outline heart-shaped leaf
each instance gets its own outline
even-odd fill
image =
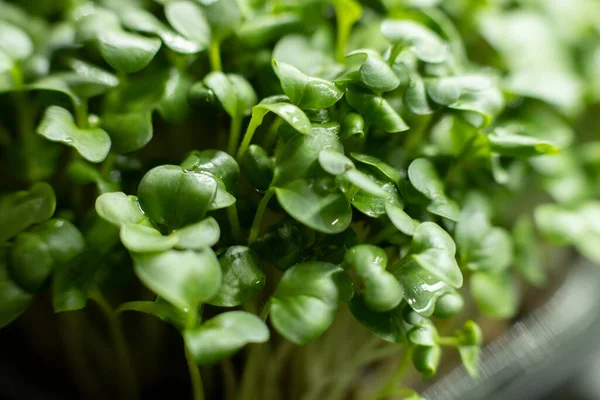
[[[346,71],[336,80],[339,82],[352,82],[360,85],[375,92],[388,92],[397,88],[400,84],[400,80],[390,66],[384,61],[379,53],[371,49],[356,50],[346,55],[346,63],[349,64]]]
[[[217,190],[217,181],[210,175],[183,169],[174,165],[163,165],[152,169],[143,177],[138,188],[138,198],[141,208],[153,221],[165,225],[171,229],[176,229],[188,224],[200,221],[205,215],[215,197]]]
[[[219,71],[213,71],[206,76],[203,81],[206,86],[213,91],[223,108],[231,118],[246,116],[250,114],[253,106],[257,103],[256,93],[248,81],[244,77],[234,74],[225,74]]]
[[[92,162],[98,163],[105,159],[111,147],[111,141],[109,135],[103,130],[99,128],[78,128],[75,124],[72,116],[69,111],[61,107],[55,106],[50,106],[46,110],[37,131],[40,135],[51,141],[63,143],[76,149],[82,157]]]
[[[230,311],[218,315],[208,320],[197,328],[185,330],[183,333],[185,344],[193,356],[198,365],[206,365],[213,364],[232,355],[248,343],[261,343],[266,342],[270,337],[268,328],[262,320],[256,316],[250,313],[242,311]]]
[[[359,281],[355,283],[357,288],[362,288],[362,295],[365,302],[370,308],[377,312],[386,312],[398,306],[403,297],[403,290],[393,275],[386,271],[387,259],[386,253],[381,248],[370,245],[358,245],[349,249],[344,258],[346,264],[354,270]]]
[[[407,235],[412,236],[420,222],[416,220],[411,217],[400,207],[392,203],[385,203],[385,211],[390,220],[395,227],[401,232]]]
[[[38,183],[33,185],[26,191],[21,191],[6,195],[0,197],[0,244],[10,239],[20,232],[26,229],[31,225],[45,221],[53,215],[56,207],[56,200],[54,192],[51,186],[46,183]]]
[[[231,246],[223,254],[219,256],[219,260],[223,274],[223,279],[222,284],[218,292],[209,302],[210,304],[223,307],[233,307],[241,304],[253,298],[261,291],[265,284],[266,276],[264,271],[258,262],[258,260],[250,249],[244,246]]]
[[[147,66],[157,53],[161,46],[161,40],[154,38],[149,38],[139,35],[133,34],[120,30],[115,30],[103,32],[98,36],[100,52],[107,63],[117,70],[122,72],[131,73],[139,71]]]
[[[31,39],[26,32],[24,32],[21,28],[6,21],[0,21],[0,51],[9,59],[15,61],[20,61],[24,60],[32,55],[34,51],[34,45]]]
[[[346,99],[349,105],[361,114],[367,123],[378,125],[385,131],[389,133],[401,132],[410,129],[402,118],[385,99],[376,95],[354,88],[349,88],[346,93]]]
[[[439,297],[451,291],[450,285],[446,283],[422,267],[415,265],[405,265],[400,268],[395,264],[390,267],[390,271],[400,283],[404,289],[406,299],[409,306],[418,313],[424,316],[432,316],[436,301]]]
[[[317,338],[331,325],[335,316],[335,312],[340,304],[347,302],[352,296],[352,282],[346,273],[340,268],[332,264],[314,261],[299,264],[287,270],[281,279],[276,290],[271,299],[270,318],[276,330],[289,340],[300,345],[305,344]]]
[[[121,226],[120,235],[121,241],[128,250],[139,253],[160,252],[172,249],[178,243],[178,239],[177,235],[172,235],[164,236],[157,230],[151,227],[134,224],[125,224]]]
[[[108,113],[103,115],[101,121],[101,127],[107,132],[111,139],[111,150],[116,153],[128,153],[143,148],[153,137],[152,119],[150,109],[145,111],[125,113]]]
[[[422,158],[418,158],[409,165],[408,172],[409,179],[412,186],[432,201],[428,208],[428,211],[454,221],[458,220],[460,211],[455,202],[446,196],[443,182],[439,177],[432,163],[428,159]]]
[[[283,91],[289,98],[291,103],[303,109],[320,109],[332,107],[343,95],[343,91],[336,85],[333,82],[319,78],[309,77],[293,66],[285,63],[272,60],[274,70],[280,81]]]
[[[362,296],[355,294],[349,304],[350,310],[355,318],[363,325],[377,336],[389,342],[396,343],[406,343],[407,339],[406,337],[408,330],[412,327],[402,318],[402,306],[397,307],[387,312],[374,312],[365,302]]]
[[[381,26],[381,30],[383,34],[392,44],[404,47],[409,47],[416,57],[423,61],[430,63],[439,63],[445,61],[448,56],[448,50],[446,45],[442,39],[430,29],[423,25],[413,21],[403,20],[384,20]]]
[[[187,250],[183,251],[171,250],[160,253],[140,253],[132,254],[134,261],[134,270],[139,279],[150,289],[177,307],[183,310],[194,309],[201,303],[207,301],[217,293],[221,284],[222,274],[217,258],[212,250],[208,249],[197,251]]]
[[[275,188],[275,192],[278,200],[281,205],[290,216],[308,226],[318,231],[331,234],[339,233],[345,230],[349,225],[352,219],[352,213],[350,205],[342,192],[337,189],[329,190],[319,190],[313,182],[305,179],[298,179],[284,186]]]
[[[264,149],[257,145],[250,145],[242,160],[241,164],[245,174],[256,188],[260,190],[265,190],[269,187],[274,175],[274,161]]]
[[[7,248],[1,245],[0,250],[0,328],[4,327],[16,319],[23,313],[25,312],[33,300],[33,295],[28,293],[11,280],[7,266]]]
[[[195,3],[191,1],[171,1],[165,4],[164,10],[166,18],[173,28],[182,35],[193,42],[200,44],[207,48],[210,43],[211,37],[210,27],[202,9]]]
[[[128,196],[122,192],[114,192],[110,193],[102,193],[96,200],[95,208],[98,215],[107,221],[115,225],[120,226],[127,224],[143,224],[150,227],[148,219],[142,211],[139,204],[136,196]]]
[[[83,251],[85,244],[82,234],[72,223],[63,219],[52,219],[16,236],[11,251],[10,264],[11,276],[21,287],[32,293],[39,291],[55,268],[64,264]]]
[[[216,220],[212,217],[208,217],[201,221],[184,227],[176,231],[178,241],[175,247],[179,249],[184,249],[201,250],[202,248],[214,246],[218,241],[220,236],[220,228]]]

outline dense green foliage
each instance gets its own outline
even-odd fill
[[[154,315],[181,331],[197,400],[204,397],[196,365],[209,366],[230,358],[249,343],[282,342],[305,345],[323,336],[344,307],[374,335],[404,350],[398,373],[370,397],[381,400],[397,393],[416,400],[420,396],[396,385],[410,362],[426,379],[435,373],[447,347],[455,348],[473,377],[483,333],[473,320],[481,316],[504,319],[516,316],[525,285],[543,286],[547,280],[548,243],[574,246],[582,256],[600,264],[600,147],[596,101],[600,98],[598,4],[587,0],[546,2],[398,0],[160,0],[154,1],[0,2],[0,162],[0,326],[6,326],[25,312],[36,295],[49,291],[55,312],[81,310],[90,298],[106,309],[122,366],[130,363],[115,312],[137,311]],[[258,372],[244,372],[239,398],[252,398],[250,382]],[[143,285],[154,297],[132,300],[131,281]],[[102,294],[126,301],[113,310]],[[261,368],[251,349],[246,368]],[[439,333],[447,318],[455,318],[451,332]],[[132,371],[122,374],[134,396]]]

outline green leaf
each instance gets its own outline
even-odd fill
[[[250,145],[242,160],[241,165],[244,171],[244,173],[250,180],[253,186],[260,190],[267,190],[273,178],[274,172],[274,161],[264,149],[257,145]]]
[[[124,31],[115,30],[103,32],[98,36],[100,52],[107,63],[117,70],[128,73],[133,73],[139,71],[147,66],[157,53],[161,46],[161,40],[154,38],[149,38],[139,35],[129,33]]]
[[[140,206],[150,219],[171,229],[176,229],[188,224],[202,220],[214,199],[217,191],[217,181],[210,175],[183,169],[174,165],[163,165],[152,169],[145,174],[138,187],[138,198]]]
[[[118,184],[109,180],[104,178],[99,170],[94,166],[82,160],[76,160],[70,162],[67,167],[67,170],[70,180],[79,184],[84,184],[95,183],[100,193],[112,192],[118,189]]]
[[[353,162],[349,159],[341,152],[337,151],[332,148],[327,148],[322,150],[319,154],[318,158],[320,166],[328,173],[334,175],[341,175],[345,173],[349,170],[354,168]]]
[[[237,38],[242,42],[250,46],[257,47],[266,44],[274,39],[282,37],[287,33],[299,27],[302,22],[300,16],[292,12],[283,12],[275,14],[263,14],[254,16],[252,19],[244,21],[240,27],[236,31]]]
[[[349,64],[346,71],[335,81],[342,82],[352,82],[371,90],[375,92],[388,92],[397,88],[400,84],[400,80],[390,66],[384,61],[379,53],[371,49],[360,49],[352,52],[346,55],[346,63]]]
[[[213,39],[220,42],[225,38],[233,33],[240,25],[242,21],[242,16],[236,0],[216,0],[214,1],[208,2],[204,9],[206,16],[211,28]]]
[[[33,296],[25,291],[11,280],[7,266],[7,248],[1,245],[0,250],[0,328],[4,327],[16,319],[25,312],[33,300]]]
[[[442,352],[441,347],[437,345],[425,346],[417,345],[412,351],[412,360],[416,370],[422,373],[423,378],[426,379],[434,375],[439,365]]]
[[[155,301],[134,301],[123,303],[115,310],[119,313],[125,311],[137,311],[155,316],[166,322],[171,324],[181,331],[185,330],[185,326],[187,319],[187,313],[175,307],[164,300],[160,297],[157,297]]]
[[[379,172],[384,176],[389,179],[397,185],[399,185],[402,180],[403,182],[403,177],[401,172],[395,168],[375,157],[367,154],[351,153],[352,158],[361,163],[372,167]]]
[[[434,310],[433,315],[439,318],[449,318],[461,312],[464,306],[464,300],[462,296],[457,292],[450,292],[444,294],[437,299]]]
[[[113,261],[104,254],[99,253],[96,251],[87,249],[73,258],[73,259],[64,265],[59,267],[54,271],[52,279],[52,304],[55,313],[82,309],[86,306],[88,295],[88,291],[94,282],[98,271],[105,265],[100,263]]]
[[[355,318],[363,325],[377,336],[389,342],[396,343],[405,343],[408,329],[410,329],[410,325],[403,320],[402,313],[403,307],[399,306],[387,312],[374,312],[371,308],[367,306],[362,296],[356,293],[349,304],[350,310]]]
[[[351,88],[346,91],[346,99],[349,105],[362,115],[365,120],[368,124],[374,124],[379,126],[385,131],[389,133],[394,133],[408,130],[409,128],[401,117],[385,99],[374,94]]]
[[[96,200],[95,207],[97,212],[100,217],[116,226],[121,226],[125,224],[143,224],[149,226],[148,219],[141,209],[136,196],[128,196],[122,192],[114,192],[110,193],[102,193]]]
[[[212,90],[228,115],[233,118],[249,115],[257,101],[257,97],[250,83],[242,76],[234,74],[225,74],[219,71],[212,71],[204,78],[203,82],[208,88]]]
[[[134,270],[139,279],[151,290],[182,310],[194,309],[201,303],[207,301],[216,294],[221,284],[222,274],[218,261],[213,251],[209,249],[198,251],[187,250],[183,251],[171,250],[160,253],[142,253],[132,254],[134,261]]]
[[[365,136],[365,122],[363,118],[360,114],[352,112],[347,112],[343,117],[341,124],[341,128],[340,139],[344,140],[356,135],[360,137]]]
[[[393,225],[401,232],[407,235],[412,236],[420,222],[416,220],[411,217],[400,207],[392,203],[386,203],[385,208],[386,213]]]
[[[273,60],[272,62],[274,70],[281,83],[282,88],[284,92],[289,98],[291,103],[303,109],[322,109],[331,107],[340,100],[343,95],[343,91],[333,82],[319,78],[310,77],[291,65]]]
[[[220,236],[220,228],[216,220],[212,217],[209,217],[197,223],[186,226],[176,231],[175,231],[178,238],[178,241],[175,247],[181,249],[201,250],[202,248],[214,246],[218,241]]]
[[[164,90],[161,98],[156,105],[156,109],[160,114],[163,119],[172,124],[182,124],[192,109],[188,106],[188,94],[192,84],[192,78],[189,74],[174,67],[168,70],[168,76],[164,83]]]
[[[386,214],[386,204],[390,203],[400,207],[402,206],[402,202],[399,196],[398,191],[394,183],[381,180],[370,174],[366,173],[364,174],[386,193],[385,197],[378,195],[376,196],[364,190],[360,190],[353,195],[351,203],[354,207],[366,215],[374,218],[378,218]]]
[[[426,346],[435,346],[439,338],[437,330],[435,326],[432,322],[428,320],[424,320],[421,324],[410,329],[407,333],[407,338],[413,343],[417,345]]]
[[[410,81],[403,98],[408,109],[413,113],[417,115],[428,115],[433,113],[434,111],[428,101],[425,84],[423,78],[415,71],[408,69],[407,68]]]
[[[387,260],[387,256],[384,250],[376,246],[363,244],[353,247],[347,251],[344,259],[346,264],[353,269],[359,282],[355,282],[357,288],[362,288],[362,295],[365,302],[370,308],[376,312],[385,312],[397,307],[403,298],[403,290],[393,275],[386,271]]]
[[[415,55],[419,59],[425,62],[432,63],[440,63],[446,60],[449,55],[448,49],[446,43],[435,33],[430,29],[423,25],[413,21],[405,20],[393,20],[387,19],[382,22],[381,27],[382,34],[394,45],[409,48]]]
[[[223,359],[231,356],[249,343],[262,343],[268,341],[270,335],[268,328],[262,320],[256,316],[250,313],[242,311],[230,311],[218,315],[208,320],[197,328],[185,330],[183,333],[185,344],[192,354],[195,360],[198,365],[206,365],[213,364]]]
[[[157,230],[151,227],[134,224],[125,224],[121,226],[120,233],[121,240],[126,248],[131,251],[141,253],[160,252],[172,249],[178,242],[178,238],[177,235],[172,235],[164,236]]]
[[[109,135],[103,130],[99,128],[89,128],[85,129],[79,128],[75,125],[73,118],[69,111],[61,107],[55,106],[50,106],[46,110],[37,130],[38,134],[51,141],[63,143],[76,149],[82,157],[92,162],[98,163],[105,159],[111,147],[111,141]]]
[[[175,30],[188,39],[194,42],[202,45],[206,47],[210,44],[211,36],[210,27],[202,9],[198,5],[191,1],[170,1],[165,6],[164,11],[167,20]]]
[[[204,49],[206,45],[193,41],[191,41],[180,35],[174,32],[168,28],[150,12],[138,7],[132,6],[121,3],[113,3],[115,10],[118,14],[125,28],[139,32],[153,34],[159,36],[165,45],[175,52],[183,54],[194,54]]]
[[[479,375],[479,355],[481,350],[479,346],[458,346],[458,351],[464,366],[468,373],[473,379],[477,379]]]
[[[54,192],[51,186],[46,183],[36,183],[30,187],[27,191],[22,191],[16,192],[6,195],[0,197],[0,244],[10,239],[20,232],[26,229],[31,225],[45,221],[53,215],[56,207],[56,200]]]
[[[79,253],[83,251],[85,244],[83,236],[73,224],[63,219],[52,219],[16,236],[11,250],[10,265],[11,277],[23,288],[32,293],[39,291],[50,276],[55,268],[68,262]]]
[[[319,129],[312,129],[312,135],[297,135],[287,142],[276,159],[274,175],[272,186],[286,185],[296,179],[309,178],[313,177],[317,172],[319,155],[322,150],[328,148],[334,151],[343,152],[343,148],[337,135],[327,130]]]
[[[494,274],[483,272],[474,272],[470,278],[470,287],[471,293],[478,307],[484,315],[490,318],[505,319],[513,317],[518,310],[520,296],[516,282],[512,276],[506,272],[499,274]]]
[[[352,219],[352,213],[350,205],[342,192],[337,189],[329,190],[320,190],[317,185],[306,179],[297,179],[282,187],[276,187],[275,190],[279,203],[290,216],[311,228],[321,232],[332,234],[342,232],[349,226]]]
[[[272,262],[277,269],[284,271],[301,261],[304,256],[305,249],[313,244],[315,238],[314,231],[293,220],[289,219],[281,223],[270,227],[265,234],[258,238],[253,247],[260,255],[262,259]]]
[[[336,311],[340,304],[347,302],[352,296],[352,281],[342,269],[332,264],[314,261],[299,264],[287,270],[281,279],[276,290],[271,299],[270,319],[275,329],[287,339],[298,345],[303,345],[317,338],[332,324]]]
[[[478,117],[466,115],[468,122],[477,127],[484,127],[490,124],[493,118],[500,113],[504,106],[504,102],[502,94],[493,77],[483,74],[468,74],[468,75],[444,77],[438,78],[429,78],[425,80],[426,89],[428,94],[434,102],[448,107],[453,109],[472,112],[478,115]]]
[[[152,118],[150,109],[145,111],[122,113],[108,113],[103,115],[101,119],[101,127],[109,134],[111,141],[111,150],[116,153],[122,154],[131,152],[142,148],[148,144],[153,136]]]
[[[507,156],[527,158],[547,154],[556,154],[560,149],[555,145],[553,143],[530,136],[521,135],[506,133],[501,133],[497,129],[496,133],[489,134],[487,138],[490,150],[496,153]]]
[[[34,45],[31,39],[26,32],[25,32],[20,28],[6,21],[0,20],[0,51],[11,60],[16,61],[22,61],[31,56],[34,51]]]
[[[309,76],[322,77],[334,77],[342,68],[340,65],[336,64],[331,54],[318,47],[306,37],[298,34],[292,34],[283,37],[278,41],[273,50],[272,57],[280,63],[286,63],[295,67]]]
[[[219,260],[223,274],[223,282],[218,292],[214,297],[210,299],[209,304],[224,307],[232,307],[240,305],[252,299],[261,291],[265,284],[266,276],[264,271],[257,258],[249,248],[244,246],[231,246],[223,254],[219,256]]]
[[[436,301],[439,297],[451,291],[450,285],[443,281],[438,277],[427,270],[417,265],[405,265],[400,268],[394,264],[391,266],[390,271],[396,278],[404,288],[405,297],[409,306],[418,313],[424,316],[432,316]]]
[[[411,185],[428,198],[431,202],[427,209],[432,213],[454,221],[458,220],[460,211],[455,202],[447,197],[445,193],[443,181],[439,177],[431,161],[424,158],[417,158],[409,166],[408,171],[408,175]]]
[[[370,176],[356,169],[349,169],[345,174],[346,179],[351,183],[365,192],[373,196],[383,198],[389,198],[389,193],[383,188],[370,178]]]
[[[534,285],[540,287],[545,285],[547,278],[542,259],[541,249],[538,246],[537,238],[535,232],[533,223],[530,218],[524,217],[519,217],[513,227],[513,239],[515,246],[515,254],[514,263],[516,268],[519,273],[525,280]]]

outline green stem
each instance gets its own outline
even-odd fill
[[[439,337],[436,342],[440,345],[442,346],[457,347],[459,346],[459,342],[457,338],[455,337]]]
[[[100,171],[101,175],[105,178],[110,178],[110,174],[113,168],[114,163],[116,160],[116,155],[113,153],[109,153],[104,161],[101,166]]]
[[[76,119],[76,123],[79,128],[83,129],[87,128],[88,124],[88,105],[87,100],[83,99],[75,108]]]
[[[258,117],[253,113],[245,133],[242,142],[239,147],[237,153],[236,160],[240,163],[251,142],[256,129],[262,121],[262,116]]]
[[[277,139],[279,127],[284,123],[283,119],[277,116],[269,128],[265,136],[265,139],[263,143],[263,147],[268,150],[274,146]]]
[[[210,44],[209,55],[211,67],[213,71],[221,71],[222,69],[221,57],[220,50],[220,43],[217,39],[213,39]]]
[[[236,202],[227,208],[227,214],[230,226],[234,240],[239,243],[242,243],[243,239],[241,232],[241,227],[239,222],[239,218],[237,210]]]
[[[228,153],[234,157],[238,145],[241,133],[241,128],[243,117],[236,115],[231,119],[229,135],[228,144]]]
[[[226,358],[221,361],[221,367],[225,389],[225,398],[228,400],[235,400],[236,382],[236,376],[234,367],[232,362],[230,358]]]
[[[28,103],[25,92],[22,91],[23,85],[23,77],[21,67],[17,65],[10,70],[11,77],[16,91],[13,92],[13,96],[16,107],[17,122],[18,130],[21,139],[24,139],[30,135],[34,130],[33,124],[34,120],[31,110],[30,104]]]
[[[135,373],[132,360],[128,348],[124,333],[115,311],[99,290],[92,290],[89,294],[89,298],[95,301],[101,311],[104,315],[107,321],[109,330],[114,344],[116,353],[118,360],[118,364],[122,370],[124,381],[122,387],[124,398],[129,399],[139,399]]]
[[[189,349],[186,345],[184,345],[185,355],[190,376],[192,386],[193,400],[205,400],[204,392],[204,388],[199,368],[194,359],[193,355]]]
[[[271,303],[271,299],[269,298],[262,308],[259,317],[265,322],[269,314],[270,310]]]
[[[260,202],[253,221],[249,236],[248,243],[251,244],[257,239],[260,231],[261,225],[261,221],[266,208],[269,201],[275,192],[273,188],[269,188],[263,197]]]
[[[402,379],[406,373],[410,364],[412,352],[412,347],[405,345],[405,350],[402,356],[402,358],[398,367],[394,374],[390,377],[385,385],[371,397],[371,400],[377,400],[384,399],[388,396],[394,393],[397,389],[397,385]]]

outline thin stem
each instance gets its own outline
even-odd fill
[[[118,319],[117,314],[101,292],[98,290],[92,290],[89,295],[90,299],[94,300],[105,317],[107,321],[109,330],[114,344],[117,357],[119,362],[118,363],[122,370],[124,381],[122,386],[124,398],[129,399],[135,399],[139,398],[137,387],[136,378],[132,361],[122,327]]]
[[[225,398],[228,400],[234,400],[237,383],[236,375],[234,367],[230,358],[226,358],[221,361],[221,368],[223,377],[223,381],[225,388]]]
[[[270,297],[265,304],[264,304],[259,316],[263,321],[266,321],[270,311],[271,302]]]
[[[394,374],[390,377],[385,385],[371,397],[371,400],[375,400],[384,399],[396,391],[398,383],[400,382],[406,373],[410,364],[412,352],[412,346],[405,346],[405,350],[402,356],[402,358],[398,367]]]
[[[76,123],[79,128],[83,129],[87,128],[88,124],[88,104],[86,99],[83,99],[75,108],[76,119]]]
[[[193,400],[205,400],[204,389],[203,384],[201,376],[200,371],[194,359],[193,355],[189,349],[188,346],[184,345],[185,355],[190,376],[192,387]]]
[[[257,115],[253,113],[248,126],[245,133],[242,141],[238,149],[236,158],[239,164],[240,163],[252,140],[254,134],[258,125],[259,125],[262,120],[262,116],[258,117],[254,116]]]
[[[30,106],[27,100],[25,92],[21,90],[23,86],[23,77],[21,67],[17,65],[10,70],[10,73],[14,86],[17,90],[13,92],[13,96],[16,107],[17,122],[18,126],[18,131],[21,139],[23,139],[30,135],[34,131],[33,124],[34,119],[32,115]]]
[[[227,214],[233,237],[236,242],[241,243],[243,240],[241,233],[241,228],[239,220],[238,211],[237,213],[236,202],[227,208]]]
[[[243,120],[242,116],[235,115],[231,120],[229,136],[228,143],[228,153],[234,157],[238,145],[241,133],[241,129],[242,121]]]
[[[211,67],[213,71],[221,71],[222,69],[221,57],[220,50],[220,43],[217,39],[213,39],[210,44],[209,55]]]
[[[458,339],[455,337],[439,337],[437,340],[437,344],[441,345],[442,346],[456,347],[460,344],[459,343]]]
[[[275,119],[271,124],[267,132],[263,143],[263,147],[268,150],[274,146],[277,139],[278,129],[285,121],[277,115]]]
[[[258,237],[260,231],[261,223],[262,218],[268,203],[274,193],[274,191],[271,187],[265,194],[261,200],[261,201],[256,212],[250,232],[248,242],[250,244],[254,242]]]
[[[114,163],[116,160],[116,155],[113,153],[109,153],[104,161],[101,166],[100,171],[101,175],[105,178],[110,178],[110,174],[113,168]]]

